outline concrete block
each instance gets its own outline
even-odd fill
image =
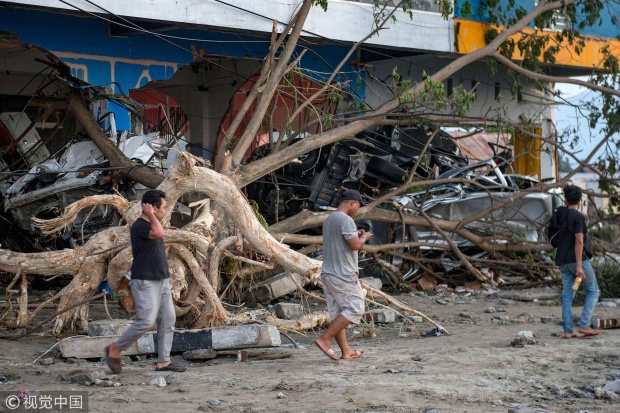
[[[373,277],[365,277],[360,279],[366,283],[370,286],[378,290],[382,288],[383,283],[382,283],[381,279]]]
[[[275,311],[278,318],[290,320],[290,319],[294,319],[303,316],[304,312],[303,306],[299,304],[291,303],[279,303],[275,305]]]
[[[269,325],[246,325],[230,327],[217,327],[212,329],[212,348],[217,350],[220,349],[227,349],[257,347],[277,347],[281,345],[281,337],[276,327]]]
[[[363,317],[364,321],[368,322],[372,321],[376,323],[391,323],[395,322],[396,316],[396,312],[392,310],[382,308],[380,309],[373,309],[365,313]]]
[[[609,391],[611,392],[620,393],[620,379],[619,379],[612,382],[608,382],[603,388],[604,391]]]
[[[243,326],[220,327],[209,329],[183,330],[175,331],[171,352],[182,352],[201,349],[235,349],[244,348],[275,347],[280,346],[281,342],[279,332],[274,326],[266,325],[241,325]],[[59,349],[63,357],[88,358],[97,358],[103,356],[105,346],[117,340],[120,336],[102,336],[98,337],[76,337],[62,341],[59,345]],[[145,335],[123,352],[123,355],[157,354],[157,334],[152,332]]]
[[[512,347],[524,347],[527,345],[535,345],[539,343],[535,338],[533,331],[519,331],[515,337],[511,342]]]
[[[70,338],[60,342],[58,347],[63,357],[68,358],[99,358],[104,356],[104,347],[118,340],[120,336],[94,336],[92,337],[80,337]],[[123,353],[123,355],[155,354],[155,343],[153,340],[154,333],[148,333],[136,342],[131,344]]]
[[[175,331],[172,346],[172,351],[175,352],[202,349],[212,349],[216,350],[225,349],[237,349],[263,347],[275,347],[280,346],[281,342],[280,335],[276,327],[269,325],[262,325],[252,324],[248,325],[217,327],[206,329],[185,330]],[[154,334],[155,338],[156,344],[156,334]]]
[[[291,274],[284,272],[260,283],[249,289],[244,296],[246,302],[269,303],[275,299],[291,293],[298,289],[297,284],[304,286],[309,282],[308,278],[296,273]],[[291,280],[292,276],[296,281]]]
[[[92,321],[88,323],[88,336],[119,336],[123,334],[128,327],[132,324],[132,320],[120,319],[109,319],[105,320],[100,320]]]

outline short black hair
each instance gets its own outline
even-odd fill
[[[162,201],[166,196],[164,192],[160,190],[147,190],[149,191],[145,192],[142,198],[142,203],[149,204],[153,205],[153,206],[158,208],[161,207]]]
[[[573,185],[566,185],[563,189],[565,199],[569,205],[578,205],[582,198],[582,191],[580,187]]]

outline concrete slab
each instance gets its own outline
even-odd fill
[[[228,327],[218,327],[211,329],[212,333],[212,348],[216,350],[221,349],[248,348],[249,347],[276,347],[281,345],[281,337],[276,327],[269,325],[260,325],[254,324],[252,325],[247,325]]]
[[[298,318],[304,315],[304,310],[302,305],[294,303],[279,303],[274,306],[277,317],[282,319],[286,319],[288,320]]]
[[[94,336],[92,337],[77,337],[67,339],[61,342],[58,347],[63,357],[68,358],[96,358],[104,356],[104,347],[119,339],[120,336]],[[123,353],[123,355],[155,354],[155,345],[153,341],[153,333],[149,333],[131,345]]]
[[[172,352],[182,352],[200,349],[232,349],[270,347],[276,347],[281,345],[280,334],[274,326],[266,325],[241,325],[243,326],[218,327],[210,329],[182,330],[175,331],[172,346]],[[77,337],[65,340],[58,345],[63,357],[84,358],[97,358],[103,356],[105,346],[117,340],[120,336],[101,336],[97,337]],[[124,351],[122,355],[157,354],[157,333],[148,333]]]
[[[380,308],[382,309],[374,309],[369,311],[364,314],[363,319],[364,321],[368,322],[372,321],[376,323],[391,323],[395,322],[396,318],[396,312],[392,310],[386,309]]]
[[[305,285],[309,282],[308,278],[296,273],[291,274],[284,272],[262,282],[252,287],[245,293],[244,298],[246,302],[255,303],[268,303],[278,298],[291,293],[298,289],[297,285]]]
[[[127,328],[131,325],[132,321],[125,319],[109,319],[103,320],[90,321],[88,325],[88,336],[118,336],[122,335]]]

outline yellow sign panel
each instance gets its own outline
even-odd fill
[[[541,156],[542,140],[530,135],[520,132],[516,132],[514,138],[514,155],[513,168],[515,173],[525,175],[534,175],[540,178],[541,174]],[[539,136],[543,135],[541,127],[535,127],[533,133]]]
[[[620,42],[612,38],[607,38],[603,39],[586,36],[586,44],[580,54],[576,53],[573,48],[565,44],[555,56],[556,60],[554,64],[559,65],[588,68],[601,67],[601,63],[603,58],[602,48],[608,46],[611,52],[616,56],[620,56]],[[489,28],[494,28],[501,32],[504,28],[500,26],[496,26],[464,19],[455,19],[455,44],[457,53],[467,54],[486,46],[485,33]],[[527,28],[522,31],[531,35],[535,34],[539,36],[543,35],[550,36],[554,36],[556,32],[551,30],[536,30]],[[521,60],[524,58],[516,47],[512,59],[515,60]],[[511,37],[516,41],[522,36],[518,34]],[[555,42],[550,42],[550,44],[555,44]]]

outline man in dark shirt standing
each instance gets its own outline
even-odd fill
[[[170,354],[176,317],[170,287],[168,265],[164,244],[164,231],[161,221],[165,215],[166,200],[164,192],[157,190],[149,190],[142,197],[142,214],[133,224],[130,232],[133,257],[130,285],[136,309],[136,319],[118,340],[105,348],[105,357],[108,367],[115,373],[120,373],[122,369],[120,360],[121,352],[143,335],[157,322],[157,339],[158,359],[156,371],[163,371],[184,372],[186,368],[170,361]]]
[[[559,208],[555,215],[557,227],[561,229],[558,233],[558,244],[555,261],[561,272],[563,286],[562,297],[562,315],[564,327],[564,333],[563,338],[573,338],[577,337],[584,338],[598,335],[602,331],[592,329],[590,324],[593,311],[599,296],[599,289],[593,268],[584,251],[584,237],[587,231],[584,216],[577,210],[582,197],[582,191],[578,186],[568,185],[563,189],[567,208]],[[577,325],[577,331],[583,335],[579,336],[573,332],[573,321],[572,308],[573,294],[572,287],[577,277],[582,279],[581,284],[585,290],[586,296],[580,320]]]

